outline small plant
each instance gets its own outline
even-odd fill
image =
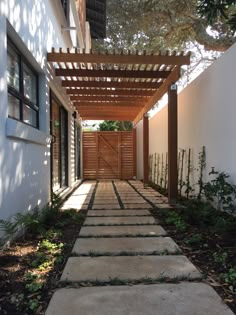
[[[179,178],[178,182],[179,186],[179,194],[182,195],[182,188],[184,187],[185,183],[183,180],[183,176],[184,160],[184,156],[186,151],[183,148],[180,153],[179,151],[179,174],[178,178]]]
[[[48,260],[46,261],[40,265],[39,265],[37,269],[40,271],[44,271],[51,267],[53,265],[53,261],[52,260]]]
[[[50,254],[54,254],[56,252],[61,251],[62,246],[63,248],[63,243],[61,243],[57,244],[50,241],[46,239],[45,240],[41,240],[43,241],[39,244],[39,250],[44,251]]]
[[[206,169],[206,156],[205,145],[204,147],[203,145],[202,150],[199,154],[199,175],[198,184],[199,186],[198,199],[201,199],[204,186],[203,178],[205,167]]]
[[[164,177],[164,189],[167,189],[168,185],[168,179],[167,181],[168,175],[168,153],[166,153],[166,160],[165,164]]]
[[[190,195],[194,190],[191,185],[190,180],[190,176],[193,170],[193,168],[191,162],[191,150],[189,147],[188,153],[186,159],[187,157],[187,170],[186,179],[185,183],[183,180],[182,185],[186,186],[185,187],[185,193],[188,200]]]
[[[227,260],[228,256],[229,255],[225,252],[221,253],[222,252],[216,252],[213,254],[213,258],[214,262],[222,265],[225,267],[226,265]]]
[[[215,170],[213,166],[212,169],[209,175],[213,175],[215,177],[210,182],[206,183],[203,187],[204,193],[207,199],[211,202],[216,202],[218,211],[222,209],[232,213],[235,212],[236,208],[234,201],[236,197],[236,186],[229,183],[228,180],[230,177],[229,175],[223,172],[219,172]]]
[[[26,282],[25,287],[30,293],[34,293],[37,292],[43,288],[43,283],[38,280],[40,280],[39,276],[30,272],[28,272],[25,276],[25,280]]]
[[[41,298],[41,296],[39,295],[37,296],[35,296],[37,297],[33,299],[29,299],[28,303],[28,307],[31,311],[35,312],[38,308],[39,306],[39,302]]]
[[[47,269],[53,265],[55,261],[59,262],[60,261],[59,257],[61,257],[61,252],[64,245],[63,243],[58,243],[52,242],[47,239],[45,239],[38,243],[38,250],[35,256],[35,258],[31,263],[31,267],[36,268],[41,271],[43,271]]]
[[[232,235],[236,235],[236,217],[233,216],[229,217],[221,215],[221,216],[216,217],[215,225],[214,226],[214,230],[218,233],[226,234],[228,233]]]
[[[178,231],[182,232],[186,230],[186,225],[184,221],[179,214],[174,211],[169,211],[165,219],[166,223],[170,225],[174,225]]]
[[[234,286],[235,288],[236,284],[236,268],[234,267],[235,268],[231,268],[226,272],[221,274],[221,277],[223,280],[224,281],[228,284],[230,284]]]
[[[38,251],[35,255],[35,256],[34,260],[30,263],[31,267],[36,268],[42,264],[47,260],[47,257],[46,257],[44,252]]]
[[[46,231],[44,235],[45,238],[48,239],[53,240],[58,238],[62,236],[62,231],[55,229],[50,229]]]
[[[193,234],[191,237],[185,240],[185,243],[191,245],[196,245],[202,242],[203,240],[202,235],[200,234]]]

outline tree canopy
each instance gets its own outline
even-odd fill
[[[128,121],[116,121],[106,120],[99,124],[99,127],[100,131],[125,131],[132,130],[132,123]]]
[[[235,23],[234,25],[236,11],[235,0],[177,0],[107,0],[107,40],[105,40],[105,48],[112,48],[141,49],[152,49],[156,51],[164,49],[185,49],[190,42],[196,42],[204,46],[205,50],[224,51],[236,42]]]
[[[210,24],[210,25],[214,25],[217,21],[219,21],[224,24],[228,24],[229,28],[234,32],[236,31],[236,12],[233,10],[229,10],[230,6],[235,6],[236,2],[236,0],[202,0],[200,1],[199,1],[197,6],[197,10],[201,17],[206,19]]]

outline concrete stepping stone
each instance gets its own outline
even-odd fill
[[[95,196],[95,198],[99,198],[103,199],[101,198],[106,199],[117,199],[116,195],[113,193],[96,193]]]
[[[137,193],[119,193],[119,196],[122,198],[140,198],[140,195]]]
[[[151,205],[146,202],[146,203],[139,204],[137,203],[124,203],[124,207],[127,209],[139,209],[137,208],[146,209],[151,209],[152,207]]]
[[[148,203],[143,199],[133,198],[121,198],[122,202],[126,204],[130,203],[132,204],[136,203],[134,204],[144,204]]]
[[[108,209],[120,209],[120,205],[118,203],[116,204],[108,203],[106,204],[94,204],[92,207],[92,209],[102,209],[100,210],[105,209],[103,210]]]
[[[233,313],[222,301],[215,291],[208,285],[201,283],[183,283],[175,284],[155,284],[151,285],[121,286],[111,286],[80,288],[67,288],[57,290],[54,294],[45,315],[63,315],[67,314],[74,315],[122,315],[127,314],[144,315],[233,315]]]
[[[84,226],[89,226],[94,225],[92,226],[107,225],[146,225],[151,224],[149,225],[157,224],[157,222],[155,218],[151,216],[150,217],[146,216],[132,217],[125,217],[119,216],[121,217],[117,217],[111,216],[113,217],[87,217],[84,223]]]
[[[130,226],[126,226],[122,225],[124,226],[83,226],[80,231],[79,236],[80,237],[108,237],[129,236],[133,237],[136,236],[148,236],[146,237],[155,236],[164,236],[167,234],[166,232],[161,226],[157,225],[150,225]]]
[[[165,254],[179,254],[181,251],[177,244],[169,237],[153,237],[148,239],[144,237],[130,238],[126,238],[121,238],[84,238],[77,239],[73,248],[72,253],[79,255],[88,255],[86,256],[95,255],[115,255],[126,254],[147,255],[154,254],[152,255]]]
[[[123,210],[119,209],[121,210],[89,210],[87,214],[87,217],[95,217],[114,216],[151,216],[150,212],[147,210],[137,209],[139,210]]]
[[[94,201],[97,202],[95,201],[100,201],[98,202],[102,201],[104,203],[116,201],[119,200],[115,197],[95,197]]]
[[[199,279],[202,277],[200,273],[192,263],[184,256],[177,256],[173,255],[165,256],[153,256],[112,256],[90,257],[70,257],[67,262],[62,275],[60,281],[79,282],[96,282],[96,281],[112,283],[112,279],[118,279],[122,281],[127,281],[131,280],[136,281],[145,281],[145,279],[158,280],[162,280],[166,278],[176,280],[174,279],[194,280]]]
[[[100,199],[95,199],[93,205],[103,205],[107,202],[106,201],[106,199],[102,199],[98,200]],[[108,203],[111,205],[119,205],[118,200],[116,199],[109,199],[109,202],[106,203]]]

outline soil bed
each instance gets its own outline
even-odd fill
[[[236,233],[215,233],[211,227],[208,228],[190,224],[185,221],[181,210],[175,210],[183,221],[184,229],[182,226],[176,228],[175,224],[168,224],[165,211],[173,211],[169,210],[157,209],[153,211],[154,216],[157,217],[163,227],[173,239],[179,245],[183,252],[202,273],[205,277],[205,281],[214,288],[224,301],[236,315],[236,276],[235,272],[236,262]],[[232,274],[230,279],[226,278],[229,273],[231,268],[234,268],[234,272],[231,271]]]
[[[59,212],[54,220],[54,226],[40,236],[26,235],[24,239],[21,239],[14,243],[8,248],[0,251],[0,314],[22,315],[39,314],[44,314],[49,301],[53,293],[56,288],[65,264],[71,252],[74,243],[77,237],[84,220],[86,212],[77,215],[75,220],[76,213],[69,217],[65,212]],[[51,266],[46,265],[40,270],[31,266],[33,262],[37,262],[38,256],[39,244],[46,239],[55,244],[64,244],[59,256],[54,256],[57,258]],[[38,290],[35,286],[28,288],[26,286],[26,276],[29,272],[38,275],[42,284],[42,288]]]

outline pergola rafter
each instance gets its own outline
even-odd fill
[[[116,97],[119,96],[125,96],[130,97],[131,100],[134,97],[153,96],[155,91],[151,90],[130,90],[124,89],[120,90],[106,89],[67,89],[66,92],[70,95],[86,95],[90,96],[94,95],[101,96],[112,96]]]
[[[168,90],[169,85],[176,82],[180,76],[180,66],[190,64],[190,54],[179,53],[173,52],[172,54],[168,52],[155,54],[151,53],[137,51],[103,52],[95,52],[85,53],[85,51],[76,49],[64,51],[61,49],[57,52],[53,48],[51,52],[47,54],[48,62],[52,63],[55,69],[55,75],[62,78],[62,86],[66,88],[66,92],[83,119],[90,119],[92,110],[94,119],[97,115],[98,119],[106,119],[108,110],[114,115],[114,119],[118,117],[133,121],[136,124],[155,104]],[[134,117],[134,108],[136,108],[135,115]]]
[[[161,83],[155,82],[127,82],[107,81],[95,81],[67,80],[63,80],[62,82],[62,86],[65,87],[77,87],[84,88],[82,87],[93,88],[107,88],[128,89],[151,89],[155,90],[159,88],[161,85]]]

